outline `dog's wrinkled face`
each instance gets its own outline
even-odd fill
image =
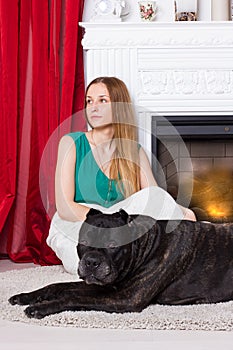
[[[92,215],[88,215],[87,219],[82,225],[79,236],[78,253],[80,259],[78,271],[80,277],[88,284],[97,284],[102,285],[111,284],[122,277],[126,271],[131,258],[132,242],[131,236],[132,236],[130,225],[131,219],[126,212],[122,211],[114,214],[103,214],[96,211]]]

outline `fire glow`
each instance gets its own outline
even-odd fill
[[[192,202],[193,206],[199,207],[207,213],[210,221],[217,222],[233,222],[233,175],[232,170],[226,169],[220,169],[214,168],[209,171],[200,173],[194,177],[194,181]]]
[[[227,214],[225,211],[224,211],[214,206],[209,206],[207,210],[209,215],[212,217],[217,218],[223,218],[228,215]]]

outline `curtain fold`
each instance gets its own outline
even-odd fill
[[[0,122],[2,142],[0,157],[0,253],[4,250],[14,262],[34,262],[42,265],[61,263],[46,243],[51,217],[55,211],[54,192],[54,176],[58,142],[60,137],[66,132],[71,132],[74,123],[76,130],[86,130],[86,124],[82,114],[75,113],[83,109],[84,93],[83,54],[81,44],[81,33],[78,23],[82,18],[84,0],[0,0]],[[59,125],[65,122],[66,130],[59,131]],[[46,147],[52,135],[52,147]]]
[[[17,137],[17,92],[18,76],[17,71],[18,51],[17,47],[18,41],[18,32],[17,28],[18,14],[18,5],[16,0],[10,2],[2,1],[0,3],[0,28],[1,32],[0,39],[0,109],[1,116],[0,119],[1,141],[0,162],[1,166],[0,173],[0,230],[2,230],[15,198],[16,192],[16,167],[17,161],[16,157]],[[11,36],[12,40],[8,40]]]

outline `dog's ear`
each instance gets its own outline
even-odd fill
[[[132,216],[127,213],[124,209],[120,209],[119,212],[121,216],[127,224],[130,224],[133,220],[135,217],[135,215],[132,215]]]
[[[96,216],[94,215],[102,214],[102,212],[96,209],[92,208],[91,208],[87,214],[86,217],[87,218],[91,216]]]
[[[129,215],[124,209],[120,209],[119,212],[121,216],[128,225],[131,226],[132,224],[131,222],[139,215]]]
[[[119,212],[120,215],[125,222],[128,223],[128,220],[129,216],[127,212],[123,209],[120,209]]]

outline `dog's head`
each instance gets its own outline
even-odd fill
[[[81,227],[79,235],[78,254],[80,259],[78,271],[80,277],[88,284],[98,284],[100,285],[113,284],[123,279],[134,265],[135,246],[137,245],[137,240],[147,231],[148,221],[147,217],[139,216],[130,216],[123,210],[113,214],[104,214],[98,211],[91,209],[87,218]]]

